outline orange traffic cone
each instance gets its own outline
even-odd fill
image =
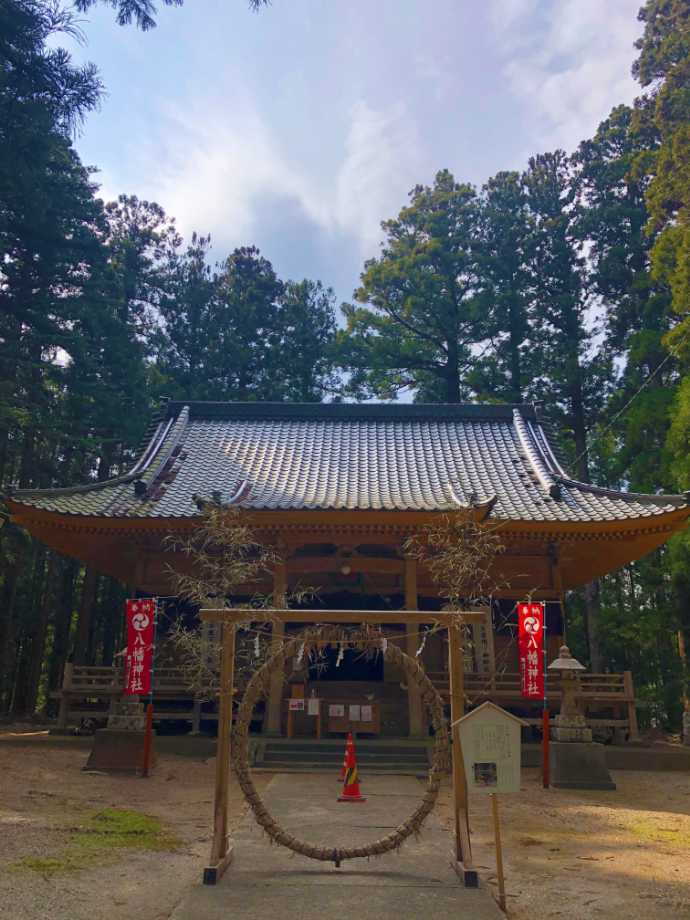
[[[346,769],[342,794],[338,798],[338,802],[363,802],[367,799],[361,795],[360,791],[357,765],[354,745],[350,738],[346,747],[345,764]]]
[[[348,732],[347,736],[343,762],[340,773],[339,782],[343,783],[345,779],[347,771],[348,756],[348,752],[350,749],[354,750],[354,746],[352,733]]]

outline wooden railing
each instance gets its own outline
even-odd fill
[[[122,694],[122,668],[112,667],[77,666],[66,664],[62,689],[53,695],[60,700],[58,727],[65,730],[69,723],[85,718],[102,719],[107,717],[111,697]],[[609,730],[620,729],[631,739],[637,738],[638,731],[632,675],[627,671],[615,674],[584,674],[580,676],[581,691],[579,698],[591,727]],[[201,719],[217,720],[215,711],[203,712],[203,703],[186,686],[182,669],[174,667],[159,667],[155,669],[154,696],[154,721],[191,721],[193,732],[198,732]],[[524,700],[521,696],[519,674],[510,672],[482,673],[465,672],[465,694],[468,705],[474,706],[486,700],[491,700],[515,712],[531,724],[540,724],[541,701]],[[560,679],[549,675],[547,687],[549,705],[553,714],[558,708],[561,696]],[[445,700],[449,699],[449,680],[447,672],[428,672],[428,676]]]
[[[68,663],[65,668],[62,690],[53,695],[59,699],[58,728],[65,730],[71,722],[87,718],[102,719],[107,718],[111,698],[123,694],[123,669],[116,667],[77,666]],[[159,667],[155,669],[154,695],[154,721],[191,721],[193,730],[198,733],[201,719],[217,720],[216,712],[203,712],[203,701],[197,698],[187,687],[182,669],[175,667]]]
[[[632,674],[629,670],[622,673],[602,674],[581,674],[580,679],[580,692],[578,697],[590,725],[595,728],[620,729],[627,733],[628,739],[637,739],[638,729]],[[516,672],[480,673],[465,672],[465,694],[468,705],[476,705],[486,700],[491,700],[515,711],[531,724],[541,723],[540,713],[543,705],[541,700],[526,700],[522,698],[520,675]],[[549,674],[547,681],[547,699],[552,713],[559,708],[561,696],[561,678]],[[428,672],[428,676],[445,699],[449,698],[449,680],[447,672]]]

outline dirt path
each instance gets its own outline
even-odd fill
[[[91,741],[82,738],[57,745],[54,739],[41,735],[18,740],[0,737],[0,918],[16,920],[166,920],[192,884],[197,882],[210,845],[214,761],[171,755],[162,756],[151,780],[82,773]],[[536,770],[524,770],[522,794],[501,799],[509,910],[513,920],[564,918],[571,920],[652,920],[663,918],[690,920],[690,776],[684,773],[616,772],[616,792],[571,792],[541,789]],[[104,853],[73,849],[81,829],[105,808],[128,809],[160,819],[164,834],[179,841],[175,849],[113,849]],[[488,799],[472,799],[473,852],[483,878],[494,884],[494,861]],[[88,864],[81,870],[72,858],[55,873],[26,867],[31,860],[70,854],[86,852]],[[246,809],[233,782],[230,795],[231,823],[236,823]],[[449,825],[449,790],[444,789],[438,815]],[[256,782],[263,788],[272,775],[257,773]]]

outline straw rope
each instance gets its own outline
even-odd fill
[[[249,682],[238,710],[233,736],[232,754],[237,780],[257,822],[274,842],[304,856],[321,861],[333,861],[337,867],[345,859],[377,856],[399,849],[405,840],[412,835],[418,835],[424,822],[434,807],[443,774],[447,771],[450,757],[447,722],[444,716],[442,699],[418,662],[390,641],[381,651],[387,660],[400,667],[408,679],[416,683],[434,728],[435,742],[425,791],[421,802],[412,814],[389,834],[365,845],[352,847],[318,846],[301,840],[286,831],[269,811],[257,791],[252,779],[249,761],[249,727],[254,707],[259,700],[268,696],[272,674],[284,671],[285,663],[307,645],[318,646],[339,645],[343,642],[342,633],[335,628],[322,627],[309,630],[287,641],[255,673]],[[373,638],[359,639],[350,644],[362,649],[382,640]]]

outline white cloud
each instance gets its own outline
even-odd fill
[[[180,227],[186,232],[192,229],[217,231],[227,228],[236,240],[249,240],[256,229],[254,203],[257,198],[273,194],[297,199],[311,219],[323,224],[328,223],[328,213],[313,182],[304,174],[290,166],[269,126],[256,109],[246,102],[234,99],[231,104],[217,100],[165,109],[165,126],[160,134],[168,140],[164,151],[151,143],[139,152],[139,174],[148,177],[146,194],[165,204],[166,210],[177,217]]]
[[[555,0],[537,5],[533,0],[493,0],[489,11],[496,30],[509,90],[525,107],[526,117],[534,122],[535,140],[544,147],[562,146],[569,151],[592,132],[615,104],[631,102],[636,93],[636,86],[629,72],[635,53],[633,44],[641,29],[636,17],[640,0]]]
[[[381,238],[380,221],[398,214],[411,187],[423,176],[421,149],[415,124],[402,103],[398,103],[388,110],[376,110],[362,100],[353,106],[350,115],[350,128],[346,142],[344,159],[338,171],[335,210],[338,226],[358,235],[364,255],[373,255]]]
[[[141,197],[159,201],[176,220],[185,237],[194,229],[235,244],[260,239],[260,227],[256,224],[264,210],[256,205],[275,198],[277,207],[284,207],[286,199],[297,203],[306,216],[326,233],[347,234],[357,245],[362,255],[373,255],[380,238],[380,220],[398,212],[410,187],[420,178],[419,146],[414,123],[401,103],[379,111],[363,100],[353,106],[344,122],[346,129],[334,161],[323,163],[305,162],[291,156],[290,138],[281,138],[252,103],[234,98],[231,103],[207,100],[173,106],[163,102],[155,136],[123,154],[128,174],[145,178],[133,184],[114,171],[100,177],[104,197],[110,188],[127,187]]]

